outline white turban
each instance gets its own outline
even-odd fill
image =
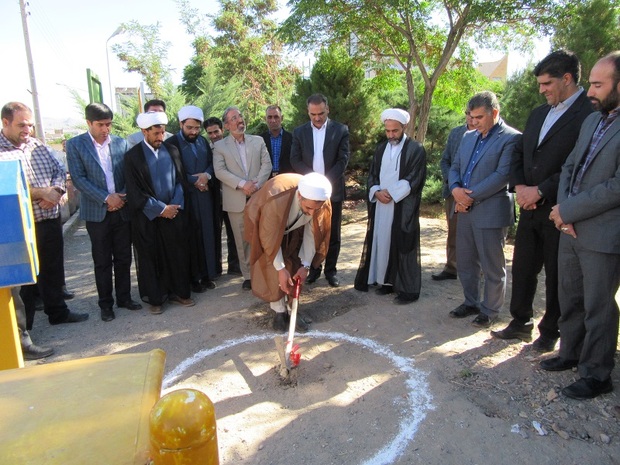
[[[194,119],[200,121],[201,123],[204,121],[204,117],[202,109],[196,106],[190,106],[185,106],[180,109],[178,113],[178,118],[181,123],[187,119]]]
[[[157,112],[149,111],[151,112],[142,113],[138,115],[136,121],[138,126],[142,129],[147,129],[153,126],[158,125],[166,125],[168,122],[168,118],[164,112]]]
[[[331,183],[329,181],[324,175],[314,172],[303,176],[300,180],[298,186],[298,191],[300,192],[301,196],[307,199],[317,201],[326,201],[331,197],[332,189]]]
[[[388,109],[383,111],[381,115],[381,120],[383,123],[387,120],[394,120],[399,122],[404,125],[408,124],[410,120],[410,116],[408,112],[401,109],[394,108]]]

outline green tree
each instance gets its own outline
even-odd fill
[[[410,132],[418,141],[424,141],[429,120],[432,98],[440,78],[450,67],[454,55],[462,44],[471,41],[486,46],[506,44],[525,46],[529,37],[546,30],[548,25],[553,23],[567,0],[468,0],[464,1],[442,0],[428,0],[424,2],[405,0],[290,0],[291,14],[283,24],[280,33],[287,42],[307,49],[319,44],[335,42],[351,44],[352,52],[365,57],[369,63],[380,63],[397,66],[404,70],[407,87],[409,111],[413,122]],[[416,68],[423,83],[423,93],[417,94],[414,73]]]
[[[330,113],[329,117],[349,126],[351,157],[349,164],[350,168],[366,168],[373,149],[379,129],[379,110],[376,101],[368,91],[367,82],[358,59],[349,56],[346,50],[342,46],[333,45],[321,51],[312,69],[309,79],[302,79],[298,80],[292,102],[296,110],[293,120],[295,126],[299,125],[308,121],[306,100],[308,96],[319,92],[328,98]]]
[[[568,14],[562,17],[556,28],[551,42],[553,50],[562,48],[573,51],[580,59],[582,66],[582,85],[587,85],[590,70],[599,58],[619,48],[620,38],[620,0],[586,0],[568,5]]]
[[[243,84],[236,101],[245,103],[246,114],[250,122],[261,119],[265,106],[272,104],[280,104],[289,99],[295,78],[300,72],[293,64],[286,62],[282,43],[276,35],[277,25],[271,17],[277,10],[277,0],[220,0],[221,11],[211,19],[218,34],[213,40],[214,46],[211,52],[218,70],[219,79],[225,81],[236,80]]]
[[[126,42],[112,45],[112,50],[125,65],[125,70],[129,72],[136,72],[140,74],[153,94],[161,99],[164,84],[170,80],[170,67],[165,64],[170,43],[161,41],[159,34],[160,25],[142,25],[135,20],[128,23],[121,24],[124,34],[130,36]]]

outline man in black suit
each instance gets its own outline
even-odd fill
[[[311,172],[317,172],[326,176],[332,185],[331,202],[332,206],[331,233],[329,247],[325,262],[325,276],[330,286],[338,287],[340,283],[338,278],[336,265],[340,249],[341,237],[341,230],[342,206],[345,196],[344,172],[349,158],[349,134],[348,127],[332,120],[328,119],[329,111],[327,98],[321,94],[313,94],[307,100],[308,115],[311,121],[296,128],[293,132],[293,144],[291,150],[291,164],[295,172],[305,175]],[[317,280],[321,272],[321,267],[311,269],[306,282],[310,284]]]
[[[528,342],[532,339],[533,323],[533,302],[536,291],[538,274],[545,265],[546,311],[538,326],[540,335],[533,343],[534,350],[541,352],[553,351],[559,337],[558,321],[560,314],[558,295],[558,248],[560,233],[549,219],[551,208],[555,205],[561,168],[568,155],[574,147],[583,121],[592,111],[592,106],[583,89],[578,86],[581,70],[579,60],[573,53],[560,50],[552,53],[543,59],[533,70],[539,85],[539,92],[545,95],[547,103],[533,110],[527,122],[521,141],[517,142],[513,156],[510,179],[511,188],[516,191],[517,202],[520,207],[520,217],[516,235],[512,271],[512,294],[510,310],[513,319],[504,330],[490,332],[494,337],[502,339],[520,339]]]
[[[272,162],[272,173],[271,177],[284,173],[290,173],[294,172],[290,162],[290,154],[292,143],[292,134],[282,128],[282,113],[281,108],[277,105],[271,105],[267,107],[265,119],[268,126],[269,130],[261,134],[264,140]]]

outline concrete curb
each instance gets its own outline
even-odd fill
[[[75,211],[75,212],[63,225],[63,237],[71,230],[75,222],[79,220],[79,209]]]

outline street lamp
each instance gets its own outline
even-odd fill
[[[112,88],[110,68],[108,48],[108,42],[114,37],[124,32],[126,28],[121,24],[112,34],[106,41],[106,55],[107,65],[108,77],[110,97],[110,108],[114,111],[114,100]]]

